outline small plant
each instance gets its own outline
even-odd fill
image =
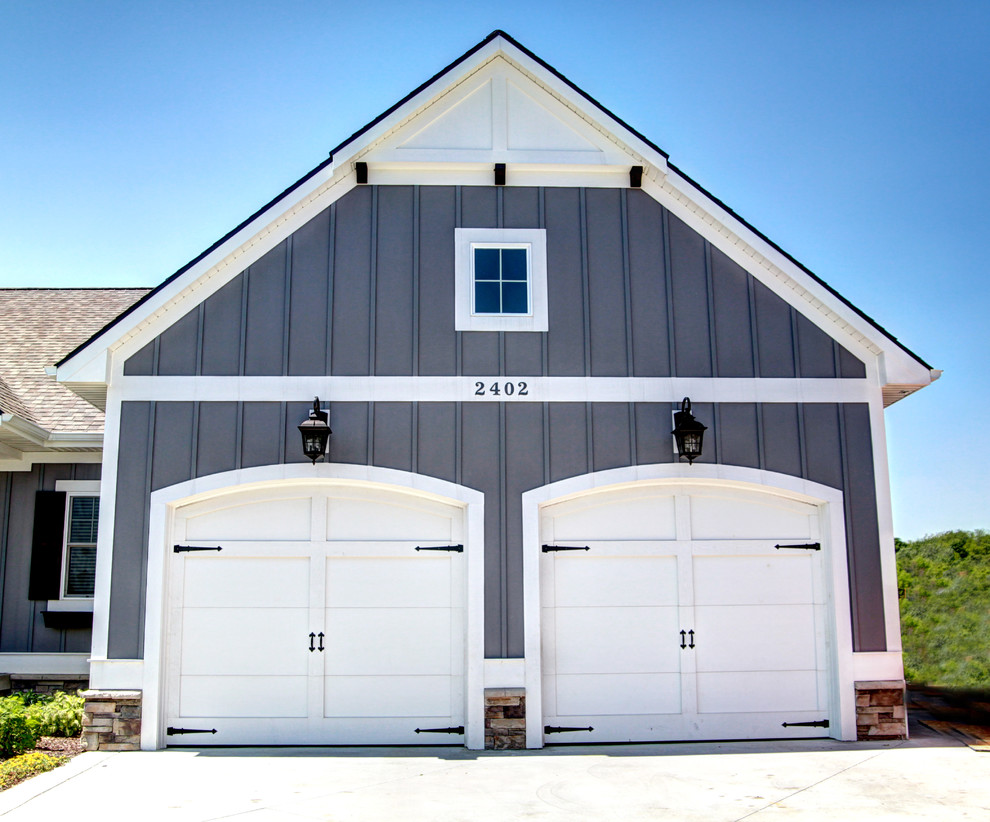
[[[8,757],[17,755],[35,746],[38,735],[38,720],[35,715],[26,708],[22,699],[17,696],[0,698],[0,754]]]
[[[82,729],[82,723],[84,700],[81,696],[73,695],[63,692],[58,692],[28,707],[29,716],[37,722],[38,736],[48,736],[71,737],[78,735]]]
[[[68,761],[68,757],[56,757],[34,752],[21,755],[7,761],[0,763],[0,790],[4,789],[37,774],[49,771]]]

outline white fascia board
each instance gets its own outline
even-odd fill
[[[51,432],[32,422],[13,414],[0,416],[0,424],[18,436],[30,442],[43,448],[57,448],[61,449],[74,448],[102,448],[103,436],[102,432]]]
[[[624,125],[608,115],[558,77],[499,36],[493,43],[499,43],[504,56],[582,118],[598,128],[600,132],[618,145],[621,150],[634,152],[661,174],[666,174],[668,170],[666,157],[644,141]],[[609,123],[602,121],[608,116]]]
[[[902,383],[923,386],[933,381],[932,371],[865,319],[841,299],[803,270],[783,253],[675,171],[671,170],[662,178],[644,179],[643,188],[659,202],[718,247],[724,253],[755,276],[765,285],[832,337],[845,336],[849,348],[865,357],[878,359],[878,371],[881,384]]]
[[[178,277],[161,288],[123,320],[103,333],[57,369],[57,379],[71,387],[73,383],[108,384],[121,369],[123,360],[152,339],[174,321],[175,313],[183,314],[215,292],[320,211],[355,186],[353,170],[335,172],[335,164],[329,164],[283,198],[277,201]]]

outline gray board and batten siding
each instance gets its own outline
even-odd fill
[[[35,522],[35,504],[38,491],[54,491],[58,480],[100,480],[101,466],[97,464],[53,464],[35,464],[30,471],[0,472],[0,613],[0,653],[88,653],[91,649],[91,627],[47,627],[44,616],[48,600],[30,600],[29,595],[31,574],[33,531]]]
[[[643,192],[623,189],[366,186],[351,191],[178,321],[125,363],[124,375],[567,376],[864,378],[864,364]],[[552,481],[621,466],[672,462],[670,404],[582,403],[330,402],[331,461],[402,469],[462,484],[485,493],[485,654],[492,658],[523,656],[521,493]],[[118,468],[109,646],[110,658],[142,657],[149,493],[198,476],[250,466],[303,461],[296,429],[310,405],[301,398],[290,402],[125,402],[121,411],[120,452],[129,456]],[[844,491],[855,648],[862,651],[885,650],[885,625],[879,597],[880,557],[869,411],[865,404],[695,403],[695,414],[710,427],[702,461],[759,468],[809,479]],[[549,333],[458,332],[454,330],[454,227],[547,228]]]
[[[863,363],[640,190],[615,189],[370,186],[353,189],[126,361],[124,375],[190,375],[487,376],[792,377],[865,377]],[[549,333],[455,332],[454,327],[454,227],[547,229]]]

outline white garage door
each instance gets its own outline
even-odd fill
[[[172,530],[177,550],[171,554],[167,726],[166,744],[463,744],[464,736],[453,731],[464,724],[464,553],[453,549],[463,543],[462,508],[398,491],[325,485],[317,488],[300,486],[238,494],[179,509]]]
[[[765,493],[737,489],[657,485],[599,493],[546,507],[542,513],[541,587],[545,742],[633,741],[827,736],[829,688],[824,569],[819,507]]]

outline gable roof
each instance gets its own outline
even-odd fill
[[[97,446],[103,430],[103,413],[48,375],[46,369],[147,293],[149,289],[0,289],[0,443],[15,451],[74,450],[72,446],[91,445],[90,438],[77,435],[95,435]]]
[[[938,378],[938,372],[830,286],[667,160],[666,153],[506,33],[498,29],[334,148],[329,157],[61,359],[58,378],[98,403],[107,350],[132,337],[178,299],[192,283],[218,274],[240,256],[240,270],[260,252],[277,244],[301,212],[316,214],[309,206],[324,207],[355,185],[355,163],[369,163],[382,182],[408,182],[412,175],[433,175],[428,181],[449,182],[452,174],[490,174],[491,162],[514,162],[522,185],[525,173],[546,174],[551,163],[563,172],[598,173],[602,184],[627,185],[630,166],[641,165],[645,168],[643,189],[704,233],[726,239],[748,271],[761,268],[780,295],[812,317],[822,313],[833,324],[881,358],[886,401],[892,402]],[[205,299],[215,288],[199,290],[198,299]],[[536,126],[519,126],[536,116]],[[486,112],[502,121],[485,122]],[[501,71],[503,86],[494,84]],[[513,105],[520,110],[513,121]]]

